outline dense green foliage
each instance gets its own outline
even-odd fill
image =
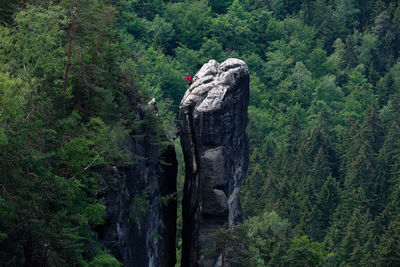
[[[97,182],[104,168],[113,164],[130,164],[120,142],[125,135],[147,126],[137,120],[132,106],[140,99],[155,97],[159,104],[160,115],[169,135],[173,133],[177,120],[178,106],[186,88],[184,78],[186,72],[193,74],[209,59],[224,60],[229,57],[239,57],[247,62],[251,75],[249,116],[250,166],[241,197],[246,223],[237,229],[223,231],[215,236],[217,250],[221,240],[235,244],[235,249],[250,248],[238,253],[227,252],[227,261],[256,266],[307,266],[326,265],[395,266],[400,264],[400,53],[400,2],[396,0],[302,0],[235,0],[231,1],[201,0],[127,0],[109,1],[97,0],[29,1],[25,7],[17,1],[7,0],[0,12],[0,158],[2,164],[0,186],[0,261],[14,262],[23,251],[31,251],[31,260],[70,265],[99,265],[101,261],[113,263],[93,240],[90,229],[100,223],[104,208],[96,198]],[[183,179],[183,172],[180,166],[179,184]]]
[[[138,83],[137,63],[131,37],[116,21],[121,9],[106,1],[65,1],[58,2],[36,1],[22,5],[8,0],[6,13],[1,12],[0,41],[0,159],[1,163],[0,182],[0,265],[9,266],[21,265],[32,266],[120,266],[119,262],[105,250],[96,239],[93,229],[102,224],[106,208],[97,196],[100,181],[107,178],[108,169],[112,166],[125,166],[140,160],[125,149],[124,142],[128,134],[138,138],[155,126],[150,117],[139,113],[136,107],[145,94]]]

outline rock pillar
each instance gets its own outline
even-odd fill
[[[239,199],[239,192],[244,180],[248,165],[248,142],[245,130],[247,122],[247,110],[249,99],[249,75],[247,66],[243,60],[231,58],[220,64],[213,60],[204,65],[194,77],[194,82],[186,92],[180,104],[180,110],[181,144],[183,149],[186,169],[183,202],[183,223],[182,266],[218,266],[220,259],[207,257],[203,250],[211,245],[209,235],[225,225],[234,225],[242,220],[242,214]]]

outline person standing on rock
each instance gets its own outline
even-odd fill
[[[190,74],[188,73],[186,73],[186,80],[188,84],[188,86],[192,86],[191,85],[193,82],[193,80]]]

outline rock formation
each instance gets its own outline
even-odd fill
[[[157,104],[155,99],[153,97],[152,99],[148,104],[148,109],[157,117],[159,117]]]
[[[154,129],[148,133],[141,133],[145,138],[129,138],[126,142],[126,148],[132,153],[135,163],[125,167],[117,167],[109,171],[109,176],[103,181],[100,197],[104,198],[104,203],[106,207],[106,224],[97,229],[100,239],[108,250],[122,262],[124,267],[136,267],[140,266],[159,267],[174,267],[176,260],[175,251],[177,202],[176,201],[176,186],[177,164],[174,146],[164,135],[160,135]],[[157,118],[150,113],[155,111],[155,100],[149,103],[149,113],[147,113],[139,106],[141,121],[147,116],[153,123],[157,123]]]
[[[204,253],[204,249],[210,246],[210,239],[208,235],[227,224],[231,226],[242,220],[242,214],[239,199],[239,192],[244,180],[248,165],[248,142],[245,130],[247,122],[247,109],[249,98],[249,75],[247,65],[241,60],[231,58],[220,64],[213,60],[204,65],[194,77],[194,82],[186,92],[180,104],[180,116],[181,144],[183,149],[186,169],[183,202],[183,223],[182,266],[220,266],[221,256],[214,259],[207,257]]]

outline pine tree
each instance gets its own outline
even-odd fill
[[[345,189],[347,192],[351,192],[351,188],[360,188],[364,193],[367,199],[368,205],[369,210],[370,208],[371,213],[376,214],[380,212],[376,207],[377,203],[377,172],[375,158],[376,157],[374,152],[366,141],[360,148],[359,154],[355,160],[350,164],[348,173],[346,179],[345,185]],[[348,198],[352,197],[349,193],[346,197]]]
[[[361,134],[363,139],[368,141],[375,153],[378,153],[383,143],[384,138],[384,134],[383,129],[381,124],[381,120],[375,104],[373,101],[369,110],[366,115],[363,123],[361,127]]]
[[[361,260],[357,261],[360,262],[362,266],[376,266],[377,264],[376,260],[377,258],[377,241],[379,234],[374,227],[376,223],[375,222],[372,222],[368,223],[366,231],[368,231],[369,232],[367,240],[360,249],[363,251],[359,251],[360,256]]]
[[[339,138],[337,148],[338,146],[338,152],[340,159],[340,165],[339,169],[342,181],[341,182],[343,183],[345,175],[351,162],[358,154],[360,148],[360,144],[354,141],[359,139],[360,131],[360,126],[358,121],[356,121],[350,116],[347,121],[345,126],[340,130]]]
[[[383,237],[380,243],[379,252],[378,262],[378,266],[400,266],[400,225],[399,220],[392,222],[389,226]]]
[[[290,123],[287,136],[286,139],[287,139],[286,144],[287,142],[286,153],[287,153],[293,157],[297,152],[301,135],[301,126],[298,115],[297,113],[293,113]]]
[[[325,181],[321,189],[321,191],[317,197],[317,201],[315,206],[313,210],[311,221],[311,236],[314,240],[321,241],[325,236],[326,231],[330,225],[334,212],[336,208],[339,203],[339,192],[336,180],[330,175]]]
[[[354,265],[358,265],[360,262],[362,256],[361,251],[361,246],[364,242],[363,237],[363,220],[365,217],[365,215],[361,213],[359,209],[355,209],[353,213],[352,217],[350,221],[347,225],[345,229],[345,234],[340,246],[340,254],[341,258],[344,262],[348,262]]]
[[[379,153],[378,159],[379,169],[379,181],[378,186],[380,195],[383,203],[393,189],[395,185],[399,183],[400,179],[400,166],[399,162],[400,156],[400,129],[397,123],[393,122],[388,132],[384,143]]]

